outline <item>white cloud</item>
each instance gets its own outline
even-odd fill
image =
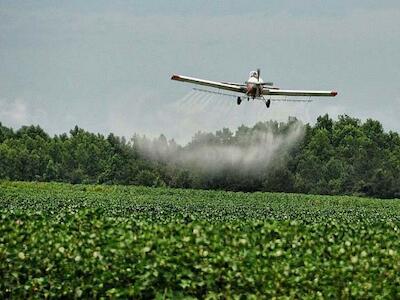
[[[34,107],[27,101],[20,98],[11,100],[5,99],[0,99],[0,121],[6,126],[10,126],[15,128],[19,128],[20,126],[25,125],[38,124],[42,126],[44,125],[48,125],[46,121],[47,119],[47,114],[44,110],[39,107]]]
[[[11,124],[13,126],[24,124],[28,122],[28,113],[27,104],[21,99],[10,100],[6,100],[2,99],[4,100],[0,100],[0,120],[5,122],[3,123],[7,124]]]

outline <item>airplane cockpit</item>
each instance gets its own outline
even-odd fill
[[[257,71],[251,71],[249,74],[250,79],[251,77],[258,78],[258,74]]]

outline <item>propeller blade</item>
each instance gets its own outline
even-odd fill
[[[258,67],[257,72],[258,79],[257,77],[258,80],[260,77],[260,69]]]

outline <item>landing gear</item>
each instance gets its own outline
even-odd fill
[[[241,97],[237,97],[237,105],[240,105],[242,101]]]
[[[269,98],[265,103],[267,108],[269,108],[271,103],[271,101]]]

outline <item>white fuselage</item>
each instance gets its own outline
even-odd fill
[[[262,95],[262,91],[263,87],[262,85],[263,81],[261,77],[257,78],[256,76],[250,76],[246,83],[247,92],[245,93],[249,96],[253,97],[258,97]]]

